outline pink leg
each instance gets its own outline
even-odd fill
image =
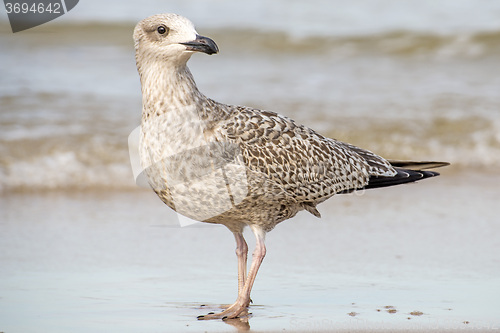
[[[253,258],[247,278],[238,294],[238,297],[234,304],[222,312],[217,314],[211,314],[199,316],[198,319],[202,320],[213,319],[226,319],[235,318],[247,309],[250,303],[250,293],[259,268],[266,254],[265,241],[265,232],[260,228],[254,225],[251,226],[256,238],[256,246],[253,254]]]
[[[242,234],[243,233],[234,233],[235,238],[237,246],[236,249],[236,253],[238,260],[238,294],[241,293],[244,286],[246,280],[247,260],[248,247],[246,242]]]

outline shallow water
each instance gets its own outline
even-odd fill
[[[305,212],[275,228],[267,237],[268,252],[254,286],[249,324],[253,331],[312,331],[394,329],[499,329],[498,311],[500,295],[499,264],[500,233],[495,183],[500,180],[498,176],[445,175],[416,184],[335,197],[318,207],[324,217],[319,220]],[[39,194],[10,194],[1,198],[0,223],[0,332],[130,331],[157,332],[183,331],[232,332],[246,328],[241,322],[197,321],[195,316],[220,309],[220,304],[231,303],[236,295],[237,285],[233,236],[223,227],[200,224],[181,228],[175,215],[149,191],[117,192],[89,192]],[[248,231],[246,237],[252,249],[254,244],[253,237]]]

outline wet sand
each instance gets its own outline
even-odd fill
[[[443,177],[409,185],[336,197],[319,206],[323,219],[317,219],[306,212],[281,224],[267,236],[268,251],[252,294],[253,303],[248,324],[252,332],[357,331],[473,330],[482,331],[500,328],[500,225],[498,221],[498,189],[500,174],[481,172],[471,175],[443,170]],[[236,296],[237,284],[233,237],[225,228],[201,224],[180,228],[177,217],[148,190],[125,192],[97,192],[2,193],[0,199],[0,332],[231,332],[248,329],[247,324],[240,321],[197,321],[195,316],[220,309],[220,303],[231,303]],[[254,243],[251,233],[246,232],[251,249]]]

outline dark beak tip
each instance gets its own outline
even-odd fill
[[[183,43],[181,44],[185,45],[187,50],[191,51],[202,52],[210,55],[219,53],[219,49],[216,43],[211,39],[207,37],[201,36],[198,35],[194,41]]]

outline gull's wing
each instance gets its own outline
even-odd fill
[[[220,140],[233,142],[239,145],[246,167],[250,170],[256,172],[278,184],[298,201],[313,205],[325,200],[335,194],[363,188],[368,185],[371,176],[384,176],[389,177],[397,174],[393,167],[384,159],[368,151],[333,139],[327,138],[304,126],[296,124],[292,119],[267,111],[262,111],[245,107],[230,107],[229,117],[218,124],[217,131]]]

